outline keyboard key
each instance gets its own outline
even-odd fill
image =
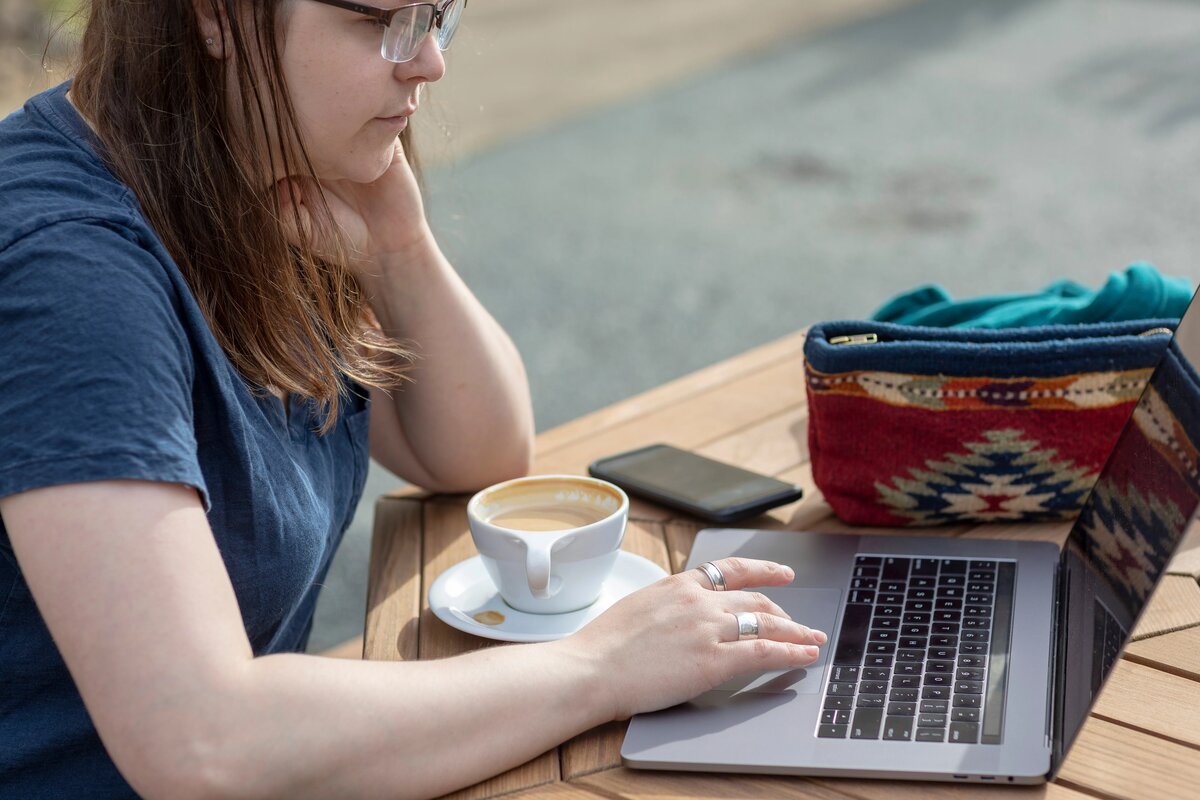
[[[904,606],[906,612],[928,612],[932,610],[932,601],[924,600],[907,601]]]
[[[938,562],[934,559],[916,559],[912,561],[911,572],[912,576],[936,576],[938,572]]]
[[[956,708],[972,708],[977,709],[981,708],[983,698],[979,695],[971,695],[965,694],[963,695],[955,695],[952,702],[952,706]]]
[[[905,663],[897,664],[895,668],[894,673],[899,676],[919,676],[922,672],[922,664],[914,662],[907,662]]]
[[[871,565],[876,566],[880,565],[882,560],[880,556],[856,555],[855,565]]]
[[[919,705],[919,713],[924,714],[946,714],[949,710],[949,702],[946,700],[922,700]]]
[[[887,692],[888,686],[886,682],[864,681],[859,686],[859,695],[882,695]]]
[[[903,593],[907,587],[904,581],[882,581],[879,587],[879,591],[889,593]]]
[[[937,581],[935,577],[912,577],[909,582],[909,587],[918,588],[936,588]]]
[[[890,654],[894,652],[896,646],[895,643],[887,642],[870,642],[867,647],[867,654]]]
[[[901,635],[914,637],[921,636],[928,636],[930,631],[929,626],[923,625],[902,625],[901,630]]]
[[[981,582],[984,581],[994,580],[994,571],[986,570],[971,570],[968,575],[968,580]]]
[[[972,570],[995,570],[997,565],[997,561],[987,560],[971,560],[968,567]]]
[[[925,666],[925,670],[926,674],[935,673],[941,673],[950,674],[955,672],[953,661],[928,661]]]
[[[904,595],[900,593],[882,593],[878,594],[877,603],[881,605],[899,605],[904,603]]]
[[[907,741],[911,740],[914,720],[914,716],[887,716],[883,726],[883,740],[898,740]]]
[[[864,666],[871,667],[890,667],[892,663],[892,656],[879,654],[868,654],[863,661]]]
[[[828,687],[827,692],[827,696],[853,696],[855,689],[855,684],[847,682],[831,682]]]
[[[949,734],[948,741],[956,743],[974,743],[978,742],[979,732],[979,723],[957,722],[951,722],[949,728]]]
[[[961,641],[967,643],[984,643],[988,641],[989,635],[987,629],[964,629],[961,635]],[[960,651],[965,652],[963,649],[960,644]]]
[[[930,659],[939,660],[953,659],[956,651],[953,647],[930,647],[928,651],[928,656]]]
[[[878,578],[880,574],[880,568],[877,566],[857,566],[853,568],[852,576],[858,578],[864,577],[873,578]]]
[[[962,614],[956,610],[939,610],[934,612],[934,621],[940,623],[959,623]]]
[[[962,609],[962,600],[957,598],[940,598],[935,601],[935,610],[940,611],[958,611]]]
[[[862,676],[863,680],[887,680],[891,673],[890,669],[870,667],[872,668],[864,668],[862,671]]]
[[[886,713],[890,716],[914,716],[916,713],[916,708],[917,704],[914,702],[893,702],[888,704]]]
[[[927,646],[928,640],[923,637],[901,637],[898,641],[898,646],[905,649],[923,649]]]
[[[927,686],[922,688],[922,700],[949,700],[951,695],[949,686]]]
[[[842,724],[823,724],[819,725],[817,734],[819,738],[846,738],[848,725]]]
[[[894,675],[892,679],[891,687],[899,689],[919,688],[920,684],[920,675]]]
[[[943,714],[926,714],[922,713],[917,716],[917,727],[944,727],[947,722],[947,717]]]
[[[876,590],[878,581],[873,578],[856,578],[851,581],[850,589],[854,590],[856,589],[871,590]]]
[[[915,662],[919,663],[924,661],[925,655],[925,651],[913,649],[914,650],[898,650],[895,655],[896,663]]]
[[[983,686],[983,682],[971,681],[956,681],[954,685],[954,691],[956,695],[961,694],[982,694]]]
[[[860,668],[856,666],[835,666],[832,672],[831,680],[835,682],[855,682],[859,676]]]
[[[881,629],[872,629],[869,635],[869,639],[873,641],[881,641],[892,642],[894,643],[897,637],[897,633],[895,630]]]
[[[880,694],[878,695],[859,695],[856,702],[857,708],[882,708],[884,705],[884,696]]]
[[[990,605],[993,599],[993,595],[988,593],[970,593],[965,596],[965,602],[973,604]]]
[[[962,625],[964,629],[985,630],[990,628],[990,619],[975,617],[971,617],[964,619]]]
[[[906,595],[906,599],[911,600],[929,600],[934,599],[934,589],[918,588],[910,588]]]
[[[982,681],[984,678],[984,668],[967,668],[961,667],[956,670],[955,674],[956,680],[963,681]]]
[[[821,724],[849,724],[852,711],[844,710],[824,709],[821,715]]]
[[[909,565],[910,563],[908,559],[888,557],[883,559],[883,568],[882,577],[886,580],[904,580],[908,577]]]
[[[849,709],[853,707],[853,697],[849,696],[826,696],[824,703],[824,709]]]
[[[959,632],[959,625],[955,622],[934,622],[931,627],[931,633],[935,635],[957,635]]]
[[[994,591],[994,583],[989,581],[990,582],[968,582],[966,588],[969,593],[979,593],[992,594]]]
[[[893,688],[888,696],[889,702],[917,702],[919,691],[915,688]]]
[[[901,616],[902,610],[900,606],[880,606],[875,609],[875,618],[894,617],[898,618]]]
[[[963,641],[965,642],[958,645],[958,649],[961,654],[985,654],[987,651],[987,645],[978,642],[968,641]]]
[[[883,716],[882,708],[860,708],[855,711],[853,722],[850,727],[850,739],[877,739]]]
[[[961,575],[966,573],[967,569],[967,561],[952,559],[942,559],[940,562],[940,576],[953,575]]]
[[[916,741],[921,742],[944,742],[945,730],[942,728],[918,728],[916,734]]]
[[[887,616],[882,617],[876,616],[871,623],[873,629],[890,629],[894,630],[899,628],[900,620],[894,616],[889,617]]]
[[[925,673],[923,680],[924,686],[930,686],[950,688],[953,683],[953,675],[944,673]]]
[[[922,625],[931,623],[931,614],[929,613],[909,612],[904,614],[902,620],[904,624]]]
[[[958,665],[961,667],[982,667],[984,663],[984,659],[982,656],[972,655],[960,655],[958,659]]]
[[[967,583],[963,575],[944,575],[939,577],[939,587],[961,587]]]
[[[965,617],[990,617],[992,613],[992,610],[990,606],[968,606],[963,609],[963,613]]]
[[[954,648],[957,644],[957,635],[935,635],[930,638],[930,646]]]
[[[951,718],[954,721],[969,722],[978,722],[980,713],[978,709],[959,708],[955,708],[952,713]]]
[[[848,602],[852,603],[869,604],[875,601],[876,592],[867,590],[851,590]]]
[[[964,595],[964,591],[962,587],[939,587],[937,590],[937,597],[943,599],[962,599]]]

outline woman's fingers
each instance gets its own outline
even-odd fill
[[[756,592],[737,591],[727,593],[721,596],[720,601],[725,609],[732,612],[741,611],[761,612],[789,619],[790,615],[764,594]]]
[[[755,612],[758,620],[758,639],[762,639],[798,645],[819,647],[829,640],[824,632],[812,629],[787,617],[763,612]],[[736,643],[738,639],[738,623],[735,614],[729,613],[730,643]]]
[[[816,646],[777,641],[761,638],[733,642],[722,646],[722,658],[726,663],[726,672],[730,675],[776,670],[784,670],[801,668],[811,665],[819,658],[819,650]]]
[[[726,590],[736,590],[756,586],[780,586],[790,584],[796,575],[790,567],[770,561],[737,557],[732,557],[710,562],[720,573],[724,580]],[[701,569],[694,569],[684,573],[690,579],[695,581],[705,589],[714,589],[713,584],[708,575]]]

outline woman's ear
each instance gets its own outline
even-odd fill
[[[226,43],[230,41],[229,34],[228,22],[224,5],[220,0],[192,0],[197,20],[197,28],[201,37],[204,50],[214,59],[227,59]]]

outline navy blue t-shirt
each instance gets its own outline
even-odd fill
[[[253,393],[220,347],[177,266],[143,216],[132,193],[107,170],[97,155],[99,144],[67,100],[65,84],[40,95],[0,123],[0,497],[51,485],[111,479],[136,479],[184,484],[197,488],[234,589],[255,655],[305,649],[319,586],[360,496],[367,471],[367,402],[363,388],[347,382],[352,395],[331,433],[318,435],[319,413],[314,404],[293,398],[286,413],[281,400]],[[25,582],[6,529],[0,519],[0,797],[134,797],[109,758]]]

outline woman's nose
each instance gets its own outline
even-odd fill
[[[437,44],[435,31],[431,31],[422,42],[413,58],[406,62],[395,64],[395,71],[398,79],[409,81],[415,78],[428,82],[434,82],[444,77],[446,66],[443,54]]]

